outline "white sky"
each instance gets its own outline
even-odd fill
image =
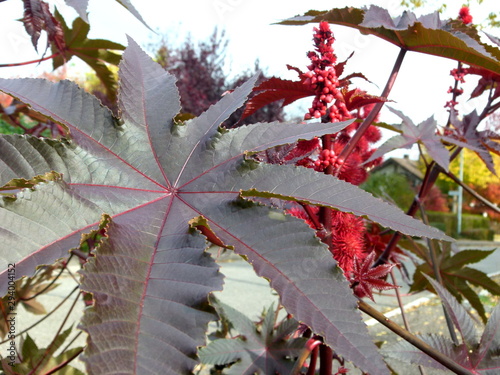
[[[271,23],[305,12],[310,9],[326,10],[336,7],[369,5],[369,1],[353,0],[349,1],[341,0],[291,1],[279,0],[155,0],[131,0],[148,25],[159,34],[151,32],[114,0],[89,0],[90,38],[102,38],[126,44],[126,33],[145,48],[163,35],[174,45],[181,43],[189,32],[195,40],[205,40],[211,35],[215,27],[225,30],[229,43],[227,52],[228,60],[228,73],[235,74],[253,66],[255,60],[259,59],[267,74],[290,79],[296,79],[296,73],[286,70],[286,63],[304,69],[308,62],[306,52],[312,49],[312,24],[301,26],[280,26]],[[410,52],[406,56],[403,66],[390,98],[395,101],[391,106],[404,112],[417,124],[433,115],[444,122],[447,117],[444,105],[451,96],[445,92],[453,83],[448,71],[456,66],[456,61]],[[341,62],[352,52],[356,52],[346,67],[346,72],[361,72],[375,84],[368,84],[357,79],[354,83],[373,94],[381,94],[398,52],[398,47],[371,36],[363,36],[355,29],[332,25],[336,41],[334,46]],[[0,60],[0,64],[32,60],[38,58],[21,23],[15,20],[22,17],[22,1],[8,0],[0,4]],[[0,77],[33,76],[52,69],[50,63],[44,63],[39,66],[31,65],[20,68],[0,68]],[[489,12],[499,12],[498,0],[484,0],[480,6],[473,0],[470,5],[475,22],[482,22]],[[56,5],[70,25],[76,13],[61,0],[46,0],[49,4]],[[393,17],[401,14],[400,0],[383,0],[372,2],[389,10]],[[449,0],[443,18],[456,17],[463,1]],[[389,122],[400,122],[385,109],[381,120]],[[295,107],[294,115],[308,107],[309,102]],[[432,6],[418,10],[417,14],[433,12]],[[468,112],[474,107],[469,101],[461,111]],[[469,78],[469,85],[474,85],[476,80]],[[499,36],[500,29],[492,32]],[[76,59],[70,62],[70,66],[76,63]]]

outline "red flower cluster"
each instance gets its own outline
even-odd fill
[[[453,110],[458,103],[455,99],[459,96],[463,94],[464,90],[461,88],[454,88],[450,86],[447,93],[451,93],[453,95],[453,99],[449,101],[447,101],[444,107],[448,107]],[[460,68],[453,69],[450,71],[450,75],[452,75],[456,81],[461,83],[465,83],[465,79],[464,78],[469,72],[467,68],[459,67]]]
[[[332,45],[335,40],[329,26],[328,22],[324,21],[320,23],[319,28],[314,28],[314,43],[316,48],[316,52],[312,51],[308,52],[308,58],[312,61],[308,67],[309,71],[303,74],[304,84],[315,87],[316,94],[309,112],[305,115],[304,119],[319,118],[328,113],[331,122],[335,122],[342,121],[351,117],[344,103],[342,94],[339,89],[339,81],[335,67],[337,58],[333,51]],[[328,105],[334,101],[336,100],[335,104],[328,108]]]
[[[315,169],[319,171],[324,169],[331,165],[335,167],[340,166],[343,164],[341,160],[338,159],[334,151],[333,150],[323,149],[319,155],[317,160],[314,163]]]
[[[308,56],[311,61],[307,73],[302,73],[298,68],[291,68],[299,73],[302,82],[315,96],[311,107],[304,119],[323,117],[323,121],[339,122],[353,117],[364,118],[368,115],[374,104],[383,100],[358,89],[348,90],[349,80],[355,74],[339,80],[338,76],[342,74],[345,62],[337,64],[337,59],[332,46],[334,38],[327,22],[321,22],[318,28],[314,28],[314,38],[315,52],[309,52]],[[388,286],[382,281],[376,281],[379,275],[386,276],[379,268],[374,275],[365,261],[368,254],[365,234],[366,230],[364,220],[352,214],[339,211],[331,211],[331,238],[330,251],[348,280],[357,284],[352,290],[358,295],[371,297],[370,287]],[[313,168],[320,173],[332,166],[338,178],[355,185],[359,185],[365,181],[368,175],[367,170],[381,161],[379,158],[368,165],[364,164],[374,152],[373,145],[381,139],[381,133],[378,127],[370,126],[346,160],[342,160],[338,157],[359,127],[360,123],[353,123],[339,132],[330,136],[327,148],[318,141],[315,152],[295,161],[296,165]],[[318,207],[302,207],[298,205],[288,210],[291,215],[304,219],[312,228],[316,229],[318,237],[323,238],[326,234],[318,216],[319,212]],[[374,259],[370,259],[370,266]]]
[[[459,12],[459,19],[465,24],[470,24],[473,22],[473,18],[470,14],[470,10],[469,7],[465,6],[462,6]]]

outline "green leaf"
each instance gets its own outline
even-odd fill
[[[300,25],[324,21],[357,29],[363,34],[373,35],[383,39],[403,49],[448,58],[484,68],[496,73],[500,73],[500,50],[481,41],[473,26],[466,26],[455,21],[444,22],[439,19],[439,13],[435,13],[417,18],[412,12],[405,11],[400,17],[393,19],[385,9],[373,5],[366,10],[350,7],[341,9],[335,8],[329,11],[310,11],[301,16],[296,16],[280,22],[280,24],[291,25]]]
[[[55,83],[34,79],[0,80],[0,88],[70,129],[71,139],[58,142],[11,135],[0,138],[6,147],[0,148],[0,181],[5,184],[12,178],[28,178],[56,170],[65,180],[46,181],[24,190],[15,197],[5,197],[0,199],[0,232],[4,246],[16,250],[1,256],[2,270],[9,263],[16,262],[16,276],[29,275],[39,263],[49,264],[80,244],[81,235],[108,221],[107,233],[83,272],[82,288],[93,294],[96,304],[85,312],[82,327],[90,336],[84,359],[90,374],[124,373],[131,374],[160,373],[189,373],[196,364],[196,348],[204,343],[206,324],[215,317],[208,303],[208,294],[222,288],[222,277],[215,262],[204,251],[207,246],[204,237],[189,225],[201,216],[219,239],[249,260],[257,274],[268,279],[289,313],[326,339],[338,354],[374,375],[386,373],[386,369],[357,311],[357,301],[327,248],[304,222],[277,209],[244,200],[243,195],[271,194],[283,199],[309,202],[363,215],[404,233],[448,239],[444,234],[419,222],[355,187],[332,177],[302,168],[261,164],[251,159],[251,154],[269,147],[338,131],[350,123],[324,124],[258,124],[231,130],[219,129],[220,124],[242,105],[252,90],[257,76],[224,97],[201,116],[181,125],[173,121],[180,108],[175,79],[145,54],[132,39],[120,65],[119,120],[94,97],[67,80]],[[7,276],[0,274],[0,284],[5,292]]]
[[[39,359],[39,348],[29,334],[27,334],[22,343],[21,351],[23,358],[29,358],[37,360]]]
[[[487,275],[483,272],[469,267],[466,267],[461,271],[460,275],[463,279],[472,284],[476,286],[482,287],[492,294],[500,297],[500,286],[495,282]]]
[[[123,45],[103,39],[88,39],[87,36],[90,30],[90,26],[81,18],[77,18],[73,21],[71,29],[68,27],[60,13],[56,11],[55,16],[60,23],[64,33],[64,37],[66,45],[63,55],[56,56],[53,60],[53,68],[55,69],[67,62],[74,56],[78,57],[86,63],[94,70],[106,89],[108,98],[112,102],[116,102],[116,89],[117,85],[115,77],[112,71],[106,64],[117,65],[122,57],[114,51],[118,51],[126,49]],[[53,54],[58,52],[53,45]]]
[[[484,259],[493,253],[496,250],[479,250],[465,249],[456,253],[452,257],[448,258],[443,261],[442,266],[446,269],[450,271],[458,269],[463,267],[469,264],[477,263]]]
[[[460,301],[464,297],[469,301],[471,305],[479,314],[485,323],[487,319],[484,308],[480,302],[477,293],[471,288],[469,284],[488,290],[492,295],[500,295],[500,286],[484,273],[474,268],[467,267],[468,264],[477,263],[493,253],[494,250],[490,251],[480,250],[462,250],[453,254],[449,245],[445,245],[443,249],[438,248],[437,261],[437,266],[440,271],[444,284],[448,291],[456,298]],[[434,269],[431,263],[430,259],[425,259],[425,263],[420,264],[415,271],[410,292],[415,292],[425,290],[435,292],[427,280],[425,275],[434,277]]]
[[[44,374],[61,364],[73,354],[81,350],[81,348],[74,348],[60,354],[56,357],[54,357],[54,353],[63,345],[69,336],[73,328],[71,327],[58,334],[47,348],[39,348],[31,337],[27,334],[25,338],[21,343],[21,355],[22,361],[16,364],[12,369],[14,370],[13,374],[26,375],[32,374],[34,369],[36,369],[37,373]],[[69,366],[66,366],[57,373],[59,374],[74,375],[83,375],[81,372]],[[4,361],[2,363],[4,368],[9,365]]]
[[[457,282],[455,286],[457,290],[469,302],[472,307],[476,310],[483,321],[487,321],[486,311],[478,295],[465,281],[461,280],[457,280]]]

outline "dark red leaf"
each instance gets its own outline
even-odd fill
[[[42,31],[47,31],[48,39],[47,47],[51,43],[60,51],[64,51],[65,46],[64,35],[61,25],[50,12],[49,5],[43,1],[37,0],[23,0],[24,6],[24,16],[22,20],[27,32],[31,37],[33,46],[37,49],[38,41]]]
[[[355,89],[347,91],[347,89],[343,89],[342,92],[346,106],[349,111],[353,111],[361,108],[367,105],[382,102],[386,102],[387,99],[378,96],[370,95],[363,91],[358,89]]]
[[[254,91],[264,91],[251,98],[247,103],[242,118],[243,119],[249,116],[259,109],[269,104],[279,100],[283,100],[283,106],[290,104],[299,99],[315,95],[315,91],[313,87],[305,85],[300,81],[296,81],[284,80],[279,78],[273,77],[254,88]]]
[[[342,62],[335,65],[335,70],[337,77],[339,77],[343,74],[344,68],[348,60],[353,56],[354,52],[352,52],[346,60]]]
[[[493,87],[497,87],[492,97],[494,99],[500,96],[500,74],[493,73],[488,70],[476,67],[471,67],[466,69],[468,74],[478,75],[481,77],[477,85],[471,94],[471,98],[477,97],[484,93],[484,91],[491,89]]]
[[[372,267],[376,257],[376,252],[372,252],[363,260],[356,259],[350,279],[355,294],[359,297],[368,297],[372,300],[374,300],[372,291],[373,289],[384,290],[397,288],[398,286],[387,282],[382,278],[386,277],[395,264],[384,264],[376,267]]]
[[[477,128],[481,120],[476,111],[474,111],[465,116],[460,120],[457,116],[456,111],[452,111],[450,120],[454,128],[450,134],[442,137],[444,140],[462,147],[466,147],[474,151],[485,164],[490,171],[494,174],[496,174],[493,158],[490,152],[500,155],[500,145],[493,139],[498,139],[499,135],[495,131],[491,130],[478,131]]]

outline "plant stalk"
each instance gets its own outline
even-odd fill
[[[435,349],[416,336],[412,334],[394,322],[387,318],[381,313],[370,305],[363,301],[358,301],[358,308],[365,313],[376,320],[383,325],[388,328],[411,344],[455,373],[459,375],[473,375],[475,374],[463,367],[451,359]]]
[[[323,242],[326,243],[329,249],[333,255],[332,242],[332,209],[327,207],[320,207],[319,216],[320,221],[326,233],[325,237]],[[324,135],[322,138],[322,146],[324,150],[330,150],[332,146],[331,135]],[[324,173],[331,176],[334,172],[333,166],[329,165],[325,170]]]
[[[300,353],[299,357],[298,357],[292,370],[291,375],[299,375],[302,368],[309,355],[311,356],[308,373],[306,374],[314,374],[316,367],[316,363],[318,355],[319,346],[323,344],[323,342],[313,337],[308,340],[305,346]]]
[[[320,355],[320,370],[319,375],[332,375],[333,363],[333,353],[332,349],[328,346],[324,344],[319,347]]]
[[[438,264],[437,259],[435,245],[435,241],[428,239],[427,240],[431,262],[435,278],[439,284],[445,287]],[[459,342],[458,338],[456,334],[452,320],[443,302],[441,302],[448,330],[451,338],[454,344],[458,346]],[[428,219],[424,209],[422,205],[420,205],[422,220],[424,224],[429,225]]]
[[[27,332],[31,329],[39,324],[43,321],[48,318],[58,309],[68,300],[75,291],[79,290],[79,285],[77,285],[70,293],[70,294],[65,297],[56,307],[45,315],[39,320],[34,323],[30,326],[18,333],[17,334],[18,336]],[[4,344],[11,340],[8,338],[0,342],[0,344]]]
[[[354,149],[356,145],[365,132],[375,119],[385,103],[383,102],[378,102],[373,108],[368,115],[364,120],[356,132],[341,152],[338,158],[343,161],[347,159]],[[381,97],[386,99],[391,91],[397,77],[406,53],[408,50],[401,48],[394,65],[393,69],[391,73],[384,89],[381,95]],[[337,173],[341,170],[341,166],[337,169]]]
[[[468,193],[472,196],[480,201],[488,207],[498,213],[500,213],[500,208],[495,205],[479,194],[462,181],[456,176],[452,173],[448,171],[448,172],[441,168],[440,172],[444,174],[452,180],[458,185],[459,185]]]
[[[60,52],[48,56],[40,59],[38,59],[29,61],[18,63],[12,63],[4,64],[0,64],[0,68],[7,67],[14,67],[27,65],[31,64],[38,63],[48,60],[52,59],[60,55]]]
[[[411,331],[404,307],[401,297],[401,292],[400,294],[399,288],[395,288],[395,291],[396,297],[401,314],[402,320],[405,328],[408,332],[412,332]],[[394,274],[394,270],[392,268],[390,272],[391,279],[393,284],[396,285],[396,278]],[[418,365],[418,368],[421,375],[426,375],[426,372],[422,365]]]
[[[44,374],[42,375],[49,375],[54,374],[61,369],[65,367],[76,358],[83,352],[84,348],[82,347],[81,349],[77,351],[70,357],[65,361],[56,366]]]
[[[35,366],[29,373],[28,375],[36,374],[37,369],[46,361],[47,357],[51,355],[50,351],[51,353],[52,348],[55,344],[57,339],[68,319],[75,306],[79,299],[79,295],[78,293],[75,299],[69,309],[65,317],[59,327],[52,341],[46,349],[44,354],[40,360]],[[48,372],[50,373],[48,374],[52,373],[54,372]]]
[[[316,371],[316,366],[319,353],[319,348],[318,346],[314,348],[311,354],[311,357],[308,370],[307,373],[307,375],[315,375]]]

